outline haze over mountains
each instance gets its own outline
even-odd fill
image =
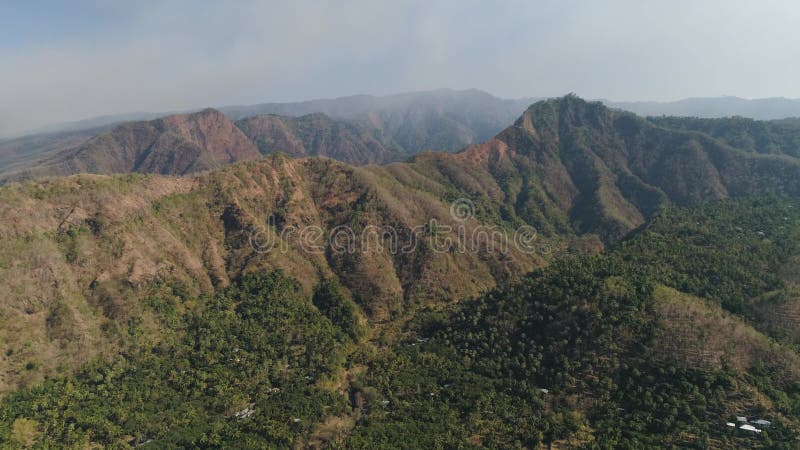
[[[295,145],[281,150],[297,155],[312,154],[326,155],[331,152],[327,149],[333,139],[344,148],[336,151],[342,160],[355,164],[401,160],[422,150],[458,151],[468,144],[486,141],[515,119],[531,102],[527,100],[512,101],[499,99],[480,91],[463,91],[440,90],[383,97],[355,96],[338,99],[291,103],[262,104],[244,107],[219,108],[232,121],[263,114],[297,117],[314,114],[325,114],[329,118],[324,120],[327,131],[319,130],[320,134],[331,133],[337,134],[315,140],[317,131],[302,124],[313,119],[283,121],[297,125],[304,130],[297,130],[306,141],[302,149]],[[0,172],[19,171],[35,166],[50,166],[53,174],[71,173],[69,167],[58,161],[66,155],[55,156],[61,151],[74,148],[76,141],[111,129],[114,125],[110,118],[103,118],[99,121],[83,121],[57,132],[0,141]],[[261,151],[267,151],[266,141],[261,137]],[[91,132],[78,131],[91,126]],[[362,147],[370,149],[369,154],[364,154]],[[75,164],[92,166],[92,162]],[[89,158],[100,159],[104,157],[97,155]],[[249,129],[256,132],[251,122]],[[347,145],[339,141],[351,141]],[[47,171],[37,170],[41,174]],[[161,173],[170,172],[154,170]]]
[[[630,111],[643,116],[681,116],[705,118],[716,118],[738,116],[761,120],[770,120],[794,117],[800,117],[800,99],[792,99],[780,97],[772,98],[748,99],[731,96],[724,97],[690,98],[674,101],[657,102],[651,101],[630,101],[626,102],[603,100],[609,106]]]
[[[395,116],[410,108],[423,109],[436,103],[451,111],[467,108],[476,112],[478,108],[485,112],[476,115],[491,124],[497,121],[490,116],[507,117],[501,111],[513,111],[517,113],[541,97],[530,97],[511,100],[501,99],[476,89],[464,90],[439,89],[439,90],[404,93],[385,96],[357,95],[328,99],[247,105],[219,106],[215,107],[234,120],[259,114],[270,114],[296,117],[316,113],[322,113],[337,119],[363,118],[376,111]],[[616,101],[608,99],[600,99],[608,106],[630,111],[643,116],[657,116],[661,115],[712,118],[738,116],[761,120],[769,120],[793,117],[800,117],[800,100],[780,97],[748,99],[732,96],[719,97],[689,98],[672,101]],[[102,128],[128,121],[152,120],[167,115],[184,113],[192,111],[170,111],[166,112],[139,112],[109,115],[68,122],[58,123],[36,129],[15,138],[36,135],[46,135],[67,132]],[[0,139],[1,143],[11,138],[7,137]]]

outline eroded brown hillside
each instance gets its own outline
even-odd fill
[[[0,282],[2,286],[2,340],[4,344],[2,391],[36,381],[46,374],[64,371],[98,354],[125,346],[125,327],[159,328],[144,306],[148,297],[177,286],[193,295],[210,292],[244,272],[280,269],[300,280],[309,292],[321,279],[339,277],[371,320],[384,321],[413,304],[450,301],[477,293],[543,263],[543,255],[537,251],[520,251],[512,245],[502,252],[485,248],[462,252],[453,244],[443,248],[427,238],[436,224],[438,237],[455,239],[459,224],[469,233],[481,224],[494,224],[511,231],[511,225],[482,212],[463,222],[451,217],[448,185],[419,173],[412,167],[357,169],[326,159],[293,159],[277,155],[192,178],[167,178],[151,175],[102,176],[82,175],[55,180],[12,184],[0,190],[0,255]],[[347,229],[354,237],[352,249],[334,250],[329,237],[336,227]],[[399,248],[392,252],[388,240],[380,241],[376,230],[395,230]],[[415,232],[418,240],[410,251],[400,250],[410,243]]]

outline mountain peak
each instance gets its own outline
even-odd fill
[[[535,114],[547,114],[548,111],[554,111],[563,114],[583,114],[587,113],[598,114],[609,113],[611,110],[600,101],[589,101],[582,98],[573,93],[564,96],[551,98],[536,102],[529,106],[527,110]]]
[[[179,175],[211,169],[233,162],[259,158],[261,154],[253,143],[222,113],[216,109],[208,108],[197,112],[185,114],[177,114],[150,121],[123,123],[75,148],[55,155],[45,160],[40,166],[20,174],[22,178],[33,176],[70,174],[79,172],[96,173],[114,173],[141,172]]]
[[[200,122],[221,124],[230,121],[223,113],[216,109],[212,108],[207,108],[196,112],[169,115],[155,121],[174,126],[180,126],[181,124],[196,123],[200,123]]]
[[[780,160],[757,153],[791,153],[793,134],[787,130],[781,131],[783,141],[774,140],[773,150],[762,149],[752,141],[749,147],[743,146],[750,140],[726,131],[725,124],[700,119],[690,122],[680,119],[647,120],[628,112],[609,108],[600,102],[587,101],[573,94],[534,103],[509,127],[497,135],[496,139],[507,145],[509,161],[495,162],[489,168],[497,179],[522,181],[521,187],[512,185],[506,187],[511,198],[524,198],[527,205],[516,199],[520,216],[529,216],[528,220],[544,231],[553,224],[567,223],[578,232],[593,232],[615,239],[640,225],[659,208],[669,203],[690,206],[731,196],[772,192],[795,195],[800,191],[800,186],[786,178],[778,183],[775,173],[794,173],[800,171],[800,164],[795,160]],[[767,130],[755,127],[753,136],[768,136]],[[748,156],[733,147],[752,152]]]

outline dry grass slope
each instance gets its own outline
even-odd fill
[[[446,185],[417,173],[411,168],[354,168],[326,159],[292,159],[278,155],[190,178],[174,178],[151,175],[98,176],[86,175],[8,185],[0,190],[0,291],[5,292],[0,311],[3,368],[0,389],[7,392],[23,384],[33,384],[46,375],[69,371],[85,360],[137,344],[124,337],[131,325],[145,330],[139,338],[158,337],[158,323],[141,303],[152,295],[170,295],[172,285],[194,295],[209,292],[245,272],[280,269],[300,280],[308,293],[322,279],[338,277],[373,321],[388,321],[394,314],[419,303],[450,301],[481,292],[509,278],[543,264],[542,256],[511,250],[504,254],[488,252],[437,252],[423,243],[412,252],[395,254],[368,240],[350,252],[336,253],[323,236],[335,227],[345,226],[357,232],[388,227],[398,230],[401,246],[414,228],[435,219],[440,224],[458,225],[450,216]],[[256,251],[251,236],[273,236],[277,247],[267,252]],[[317,241],[304,242],[300,230],[313,226],[321,231]],[[479,217],[465,224],[470,229],[492,219]],[[319,251],[308,251],[308,244],[319,245]]]

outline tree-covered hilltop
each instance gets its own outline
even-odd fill
[[[693,209],[667,208],[629,238],[600,255],[564,257],[516,282],[450,306],[423,308],[403,329],[366,323],[357,306],[336,282],[323,283],[311,296],[301,294],[298,284],[279,273],[246,275],[216,295],[194,299],[175,287],[170,295],[148,299],[148,306],[171,330],[152,346],[121,355],[110,362],[94,362],[72,376],[51,379],[4,399],[0,412],[0,441],[8,445],[81,448],[95,444],[113,448],[144,444],[153,448],[286,448],[300,446],[342,448],[604,448],[797,448],[800,425],[800,361],[794,340],[779,330],[766,311],[800,303],[789,268],[798,252],[800,205],[777,197],[754,200],[730,200]],[[772,424],[756,434],[725,425],[739,416],[769,420]],[[133,320],[125,333],[140,333]]]

